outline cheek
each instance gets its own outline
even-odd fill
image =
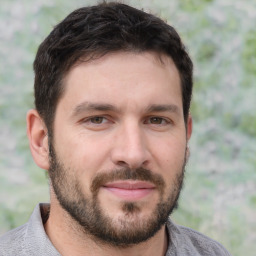
[[[80,166],[89,165],[94,161],[94,159],[98,157],[100,152],[99,149],[99,144],[98,146],[97,141],[92,138],[88,138],[83,134],[79,133],[72,136],[72,132],[68,131],[66,132],[67,136],[60,135],[56,137],[55,143],[56,147],[60,153],[63,159],[71,160],[72,164]]]
[[[155,153],[159,156],[157,156],[159,164],[163,165],[167,167],[168,166],[172,168],[178,167],[183,164],[185,155],[186,143],[184,139],[180,139],[182,140],[175,140],[177,141],[171,140],[166,140],[161,143],[160,142],[156,148],[157,153]]]
[[[157,157],[154,158],[157,159],[157,163],[158,167],[157,168],[163,177],[165,181],[167,190],[170,191],[174,185],[176,182],[177,184],[177,179],[182,175],[185,158],[185,154],[186,142],[183,140],[179,140],[174,143],[173,141],[171,142],[165,141],[165,143],[159,145],[157,152]]]
[[[105,169],[105,164],[108,153],[107,143],[99,143],[99,141],[94,138],[86,138],[86,140],[83,136],[63,137],[59,136],[56,140],[56,151],[58,154],[58,158],[72,171],[72,175],[80,182],[83,189],[85,193],[90,193],[90,185],[93,178],[97,173]]]

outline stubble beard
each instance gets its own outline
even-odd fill
[[[91,193],[91,197],[82,192],[81,184],[78,179],[70,174],[76,172],[68,168],[58,158],[55,152],[53,145],[50,145],[50,165],[49,174],[52,186],[57,199],[62,207],[79,225],[81,231],[99,242],[115,247],[124,248],[146,241],[155,235],[167,221],[170,215],[178,206],[178,200],[183,184],[185,169],[185,159],[182,167],[175,180],[167,198],[164,201],[164,193],[166,189],[166,185],[161,175],[153,173],[149,170],[142,168],[132,170],[128,168],[124,168],[110,171],[98,174],[92,181],[90,189]],[[139,180],[152,182],[156,187],[159,192],[159,200],[151,214],[146,218],[137,218],[141,210],[139,204],[135,202],[124,202],[122,205],[123,216],[116,219],[112,218],[102,209],[99,201],[98,194],[100,187],[105,184],[119,179],[124,180]]]

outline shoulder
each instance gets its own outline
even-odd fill
[[[174,224],[170,219],[167,224],[168,231],[170,236],[170,239],[173,243],[176,250],[183,251],[182,255],[193,256],[197,255],[208,256],[231,256],[231,254],[218,242],[190,228]],[[176,254],[179,255],[181,254]]]
[[[24,243],[26,230],[27,228],[27,224],[25,224],[21,226],[6,233],[2,236],[0,238],[0,255],[2,256],[6,256],[21,255],[23,249],[22,247]]]
[[[52,244],[47,235],[44,228],[44,223],[47,219],[49,214],[50,206],[49,204],[38,204],[35,208],[27,223],[19,227],[8,232],[1,237],[0,238],[0,256],[28,256],[37,255],[58,256],[60,255]]]

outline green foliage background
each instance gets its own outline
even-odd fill
[[[180,208],[172,215],[177,223],[194,228],[221,242],[235,256],[241,255],[254,256],[256,248],[256,91],[256,2],[252,0],[243,1],[239,0],[163,0],[141,1],[136,0],[124,2],[149,10],[165,19],[179,31],[195,63],[195,87],[191,111],[194,119],[194,133],[190,143],[191,157],[187,169],[186,184],[180,202]],[[33,106],[33,77],[32,64],[38,45],[54,26],[72,10],[83,5],[93,4],[97,1],[75,0],[71,1],[55,0],[1,0],[0,17],[0,165],[0,234],[27,221],[34,206],[40,201],[48,201],[48,186],[44,171],[38,169],[33,162],[29,152],[25,121],[26,111]]]

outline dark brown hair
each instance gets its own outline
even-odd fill
[[[192,90],[192,75],[193,65],[178,34],[173,27],[154,15],[145,12],[124,4],[112,2],[108,3],[104,2],[95,6],[81,8],[74,11],[58,24],[39,47],[34,63],[35,80],[34,84],[35,100],[35,106],[40,115],[43,119],[50,133],[51,133],[57,104],[64,90],[63,79],[69,70],[79,59],[88,60],[100,57],[111,52],[122,51],[141,52],[148,51],[152,51],[160,54],[164,54],[172,58],[179,72],[181,80],[183,108],[185,123],[187,120],[190,106]]]

